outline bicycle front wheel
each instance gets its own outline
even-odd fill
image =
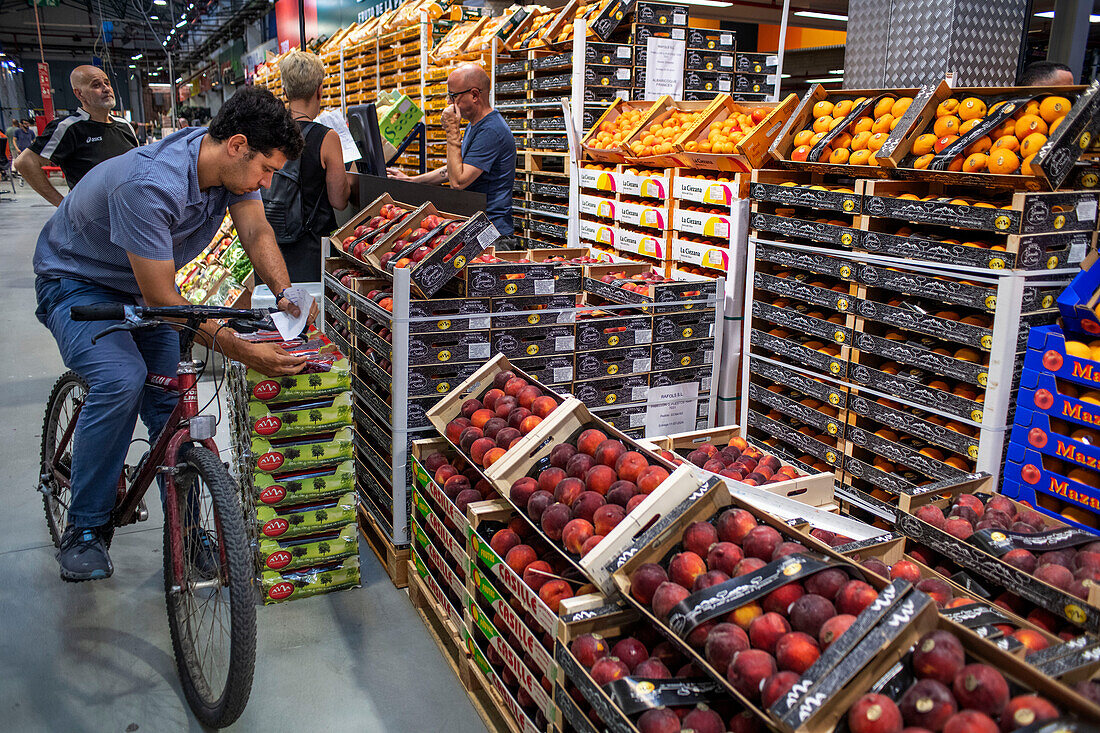
[[[39,488],[42,492],[48,530],[55,547],[60,547],[60,537],[67,523],[68,509],[72,494],[70,484],[73,446],[75,439],[75,421],[88,393],[88,383],[76,372],[70,370],[61,376],[54,385],[48,400],[42,430]]]
[[[182,452],[175,481],[180,540],[177,545],[182,567],[182,576],[177,571],[171,522],[166,519],[164,533],[164,570],[170,633],[183,692],[198,721],[213,728],[227,727],[239,717],[248,701],[254,672],[256,637],[256,611],[252,562],[241,506],[231,477],[215,454],[201,446],[191,445]]]

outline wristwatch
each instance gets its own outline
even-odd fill
[[[280,299],[288,298],[285,292],[291,288],[288,287],[281,290],[275,297],[275,303],[277,304]]]

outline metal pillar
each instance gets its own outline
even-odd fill
[[[1066,64],[1073,72],[1075,79],[1080,79],[1090,27],[1090,16],[1093,5],[1092,0],[1056,0],[1048,50],[1047,60]]]

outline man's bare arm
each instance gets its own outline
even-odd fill
[[[232,205],[229,210],[236,230],[242,246],[251,261],[258,276],[270,289],[276,295],[292,284],[281,252],[276,241],[274,233],[266,219],[262,202],[258,200],[245,200]],[[286,300],[279,300],[278,307],[296,317],[299,312],[297,306]],[[319,311],[314,301],[308,320],[309,325],[314,322]]]
[[[39,195],[55,206],[59,206],[64,196],[54,187],[46,173],[42,170],[42,166],[50,165],[51,161],[39,155],[28,148],[22,151],[16,159],[14,163],[15,168]]]

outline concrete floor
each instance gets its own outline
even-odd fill
[[[0,728],[12,731],[202,731],[191,715],[179,687],[169,639],[162,584],[160,508],[151,506],[151,520],[117,533],[111,549],[116,572],[110,580],[79,584],[62,583],[46,528],[40,495],[34,490],[44,404],[53,383],[64,370],[50,333],[35,320],[32,257],[37,234],[53,209],[26,186],[0,202],[0,308],[8,345],[0,353],[0,620]],[[242,717],[230,730],[427,731],[481,731],[484,726],[418,618],[405,593],[394,588],[370,550],[362,544],[363,588],[259,609],[257,665],[251,699]]]

